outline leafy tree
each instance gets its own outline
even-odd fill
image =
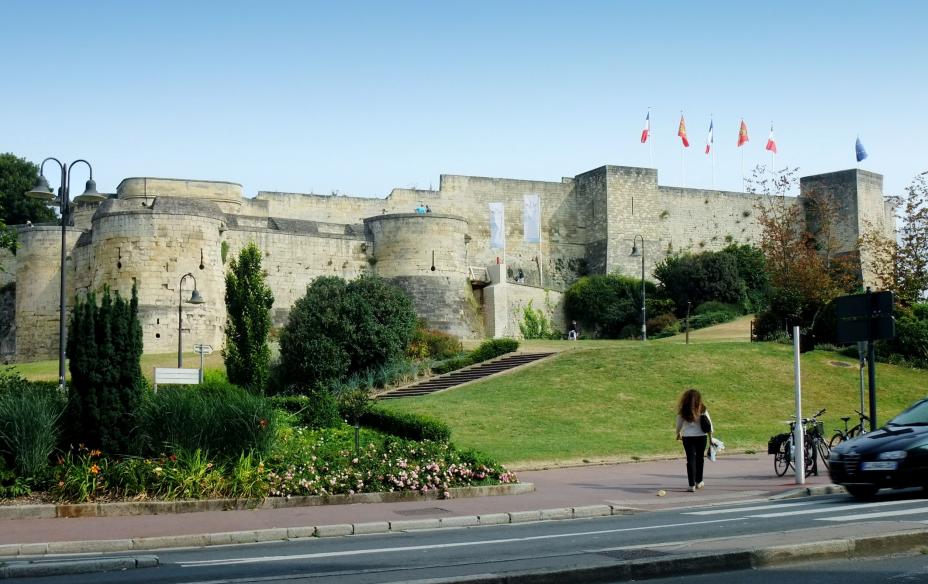
[[[270,352],[267,340],[271,325],[270,310],[274,301],[272,292],[265,283],[261,262],[261,250],[252,242],[242,249],[237,259],[233,259],[226,277],[225,301],[227,310],[226,341],[223,353],[228,379],[232,383],[246,388],[253,392],[263,392],[269,377],[270,365]]]
[[[551,323],[542,309],[537,309],[533,307],[533,302],[530,300],[528,304],[523,308],[523,321],[519,325],[523,338],[528,339],[546,339],[557,338],[560,336],[557,332],[553,330]]]
[[[885,236],[882,231],[870,225],[862,236],[860,244],[870,272],[874,276],[878,288],[893,291],[899,302],[905,306],[912,305],[923,299],[928,291],[928,183],[924,175],[918,175],[907,188],[904,196],[889,198],[899,214],[898,218],[900,227],[897,241]]]
[[[371,370],[395,359],[402,357],[413,337],[416,326],[416,316],[410,299],[403,291],[377,277],[363,276],[349,283],[338,277],[319,277],[308,287],[306,295],[297,301],[291,310],[288,323],[282,331],[280,341],[280,366],[283,379],[291,383],[312,386],[342,381],[353,374]]]
[[[143,348],[141,326],[138,319],[138,305],[137,288],[133,287],[131,299],[127,302],[117,292],[114,298],[106,286],[99,307],[93,292],[82,300],[78,300],[72,313],[67,342],[71,380],[66,418],[69,425],[71,440],[112,453],[127,453],[134,449],[138,425],[136,419],[145,385],[141,372],[140,363]]]
[[[763,202],[758,204],[758,221],[761,227],[761,244],[771,285],[770,309],[760,320],[760,334],[770,334],[774,328],[787,321],[805,327],[811,327],[819,313],[833,298],[859,288],[859,272],[855,267],[857,253],[840,254],[836,226],[840,210],[831,195],[817,191],[809,191],[800,199],[786,197],[796,184],[797,169],[788,169],[777,172],[770,179],[762,165],[755,172],[747,191],[765,195]]]
[[[748,302],[747,287],[739,272],[737,256],[724,252],[705,252],[698,254],[686,253],[668,256],[655,267],[654,275],[660,281],[662,294],[674,301],[678,314],[682,316],[689,301],[694,308],[708,301],[714,301],[746,307]]]
[[[25,224],[27,220],[34,223],[45,222],[52,222],[56,220],[55,213],[40,200],[26,196],[25,193],[35,186],[38,175],[38,167],[32,163],[11,153],[2,153],[0,157],[0,221],[7,225]]]
[[[565,311],[569,319],[577,320],[583,329],[591,331],[597,336],[609,338],[618,338],[627,325],[640,325],[641,311],[641,280],[616,274],[582,276],[565,292]],[[654,283],[646,281],[645,285],[648,302],[648,311],[652,310],[656,289]],[[657,314],[666,310],[651,312]]]

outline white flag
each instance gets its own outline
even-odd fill
[[[500,201],[493,203],[489,203],[490,215],[490,245],[492,249],[505,249],[505,234],[504,205]]]
[[[523,216],[524,238],[525,243],[541,243],[541,234],[540,225],[541,219],[540,198],[537,193],[524,194]]]

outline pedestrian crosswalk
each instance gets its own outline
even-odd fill
[[[797,516],[807,516],[816,521],[839,522],[862,521],[885,519],[897,517],[928,523],[928,502],[924,499],[906,499],[883,501],[847,503],[847,499],[827,499],[821,500],[742,506],[716,508],[685,512],[684,515],[707,516],[723,515],[731,517],[741,515],[746,519],[767,519]]]

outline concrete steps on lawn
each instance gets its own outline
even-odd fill
[[[377,399],[395,399],[405,397],[420,396],[447,389],[540,360],[555,354],[554,352],[540,352],[538,353],[515,353],[505,355],[495,360],[484,362],[406,386],[380,395]]]

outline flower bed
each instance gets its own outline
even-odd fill
[[[353,428],[343,426],[335,429],[308,430],[301,428],[283,428],[272,454],[265,460],[246,454],[226,463],[216,462],[200,451],[179,451],[171,455],[154,458],[106,458],[97,451],[80,450],[58,459],[49,495],[53,500],[71,502],[162,499],[249,498],[407,491],[449,497],[449,489],[456,487],[516,483],[516,476],[497,463],[472,451],[459,451],[447,443],[426,441],[416,442],[365,430],[362,434],[364,447],[354,455]]]

